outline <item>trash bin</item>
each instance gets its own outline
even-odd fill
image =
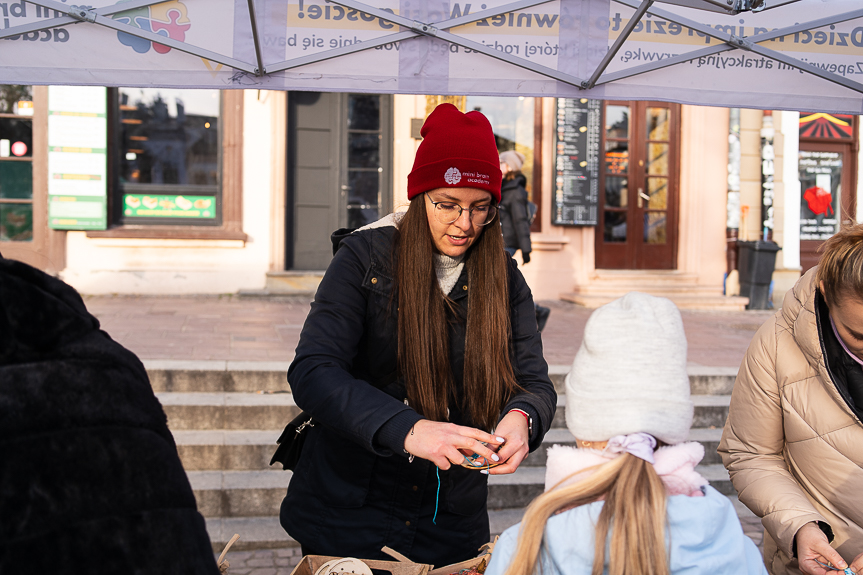
[[[738,241],[739,250],[738,263],[740,290],[740,295],[750,299],[746,309],[757,310],[764,310],[773,307],[769,299],[772,276],[775,266],[776,252],[782,249],[774,241]]]

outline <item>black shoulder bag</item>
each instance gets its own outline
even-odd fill
[[[307,428],[312,427],[315,425],[311,416],[305,412],[301,412],[298,416],[293,419],[286,427],[277,441],[278,446],[270,462],[271,467],[276,462],[280,462],[285,470],[294,470],[301,454],[303,445],[308,435]]]

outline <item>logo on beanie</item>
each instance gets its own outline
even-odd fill
[[[444,175],[444,179],[447,184],[453,185],[461,181],[462,176],[461,172],[455,167],[450,167]]]

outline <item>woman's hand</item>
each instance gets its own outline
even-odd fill
[[[800,570],[809,575],[822,575],[835,574],[836,572],[819,565],[816,561],[825,564],[829,563],[843,571],[848,566],[837,551],[831,547],[826,535],[815,522],[809,522],[799,529],[795,536],[798,561]],[[854,560],[863,563],[863,559],[859,556]]]
[[[505,436],[497,435],[492,435],[478,429],[456,425],[451,423],[436,422],[428,420],[419,420],[405,439],[404,449],[414,456],[429,460],[442,470],[448,470],[452,464],[460,465],[465,461],[465,457],[459,449],[471,454],[475,453],[491,462],[497,462],[503,460],[501,456],[495,453],[502,443]]]
[[[851,570],[856,573],[860,573],[863,569],[863,553],[862,553],[855,558],[850,566]]]
[[[495,434],[507,440],[497,453],[504,464],[489,469],[489,474],[506,474],[513,473],[527,456],[529,452],[529,429],[527,419],[520,412],[510,411],[501,421],[495,430]]]

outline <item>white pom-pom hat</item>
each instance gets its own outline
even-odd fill
[[[638,292],[632,292],[593,311],[587,323],[583,340],[566,380],[566,423],[572,434],[581,441],[603,441],[615,436],[641,432],[648,433],[668,444],[681,443],[688,438],[693,415],[689,379],[686,369],[687,343],[680,314],[674,303],[667,299]]]

